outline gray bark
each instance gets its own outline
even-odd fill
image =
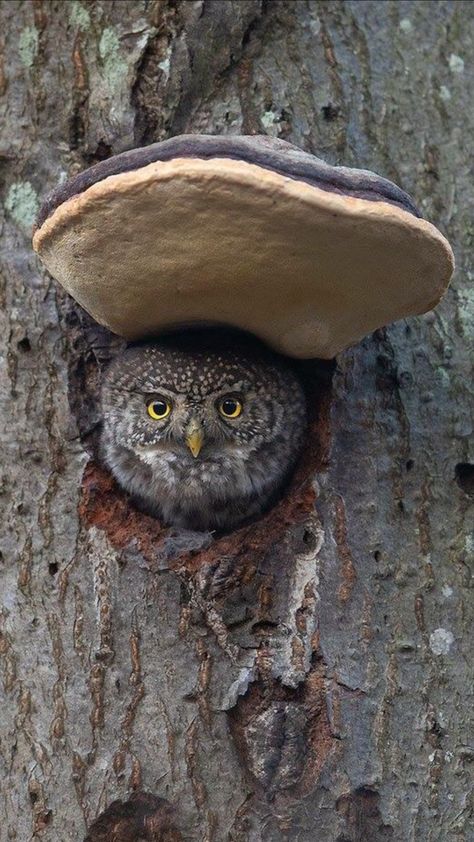
[[[1,390],[1,490],[0,723],[0,840],[145,840],[392,842],[473,839],[469,776],[474,755],[468,727],[474,692],[469,662],[474,475],[472,357],[472,178],[469,161],[474,127],[474,5],[469,2],[345,2],[234,0],[87,3],[38,1],[1,4],[0,48]],[[309,366],[314,389],[314,417],[303,466],[284,500],[259,523],[206,545],[197,535],[194,545],[134,511],[95,461],[98,370],[118,345],[94,326],[43,272],[30,250],[30,229],[41,197],[61,179],[110,154],[182,132],[275,134],[333,162],[372,169],[402,185],[454,244],[458,268],[454,283],[435,313],[397,323],[340,356],[334,376],[328,366]]]

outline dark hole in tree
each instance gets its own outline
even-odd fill
[[[48,564],[48,570],[50,575],[53,576],[57,574],[59,567],[57,562],[52,562]]]
[[[458,463],[455,468],[455,477],[458,485],[464,493],[470,496],[474,496],[474,464],[468,463]]]
[[[413,469],[414,465],[415,464],[413,459],[410,459],[406,461],[406,471],[409,472]]]
[[[378,562],[380,561],[382,556],[381,551],[377,550],[376,550],[373,555],[376,562]]]
[[[214,534],[214,540],[208,553],[209,543],[172,549],[180,542],[170,542],[173,534],[157,520],[140,511],[119,488],[109,473],[100,466],[99,443],[100,426],[99,409],[100,369],[124,347],[110,333],[96,325],[77,307],[78,323],[70,328],[69,337],[71,352],[69,372],[69,395],[72,411],[76,418],[82,441],[92,460],[86,468],[83,484],[83,501],[80,508],[83,521],[106,531],[112,544],[118,548],[124,548],[135,541],[140,548],[147,546],[147,553],[156,558],[156,547],[170,564],[174,558],[196,556],[196,561],[220,550],[232,558],[242,554],[242,545],[261,551],[278,542],[293,525],[303,524],[314,509],[315,494],[312,478],[326,468],[329,448],[329,412],[334,361],[308,360],[294,360],[293,364],[305,390],[309,411],[309,424],[305,444],[296,469],[272,507],[260,517],[237,528],[236,532]],[[317,538],[309,531],[300,539],[310,549],[316,545]]]
[[[308,549],[309,550],[314,550],[316,546],[317,542],[317,537],[311,529],[305,529],[303,533],[303,539],[302,537],[303,542]]]
[[[29,339],[26,335],[25,337],[18,341],[17,346],[18,350],[24,353],[31,351],[31,344]]]
[[[334,105],[334,104],[330,102],[321,108],[321,110],[323,117],[326,121],[332,121],[336,119],[340,114],[340,110],[339,106]]]

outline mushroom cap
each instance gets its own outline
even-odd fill
[[[110,158],[77,175],[52,193],[41,208],[32,244],[49,271],[97,321],[128,340],[145,338],[172,329],[195,325],[228,325],[253,333],[276,350],[289,356],[330,358],[370,332],[397,319],[426,312],[436,305],[446,290],[455,264],[449,243],[435,227],[421,218],[410,197],[389,181],[369,171],[335,167],[278,139],[263,137],[185,135]]]

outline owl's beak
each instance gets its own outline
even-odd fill
[[[199,454],[203,444],[204,438],[203,430],[201,424],[195,419],[191,419],[185,431],[185,441],[195,459]]]

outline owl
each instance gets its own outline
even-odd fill
[[[120,486],[128,492],[139,507],[170,525],[201,531],[228,531],[268,508],[275,499],[295,464],[304,439],[307,417],[304,389],[289,362],[250,339],[237,342],[226,333],[210,331],[184,333],[130,346],[111,363],[104,375],[101,392],[102,415],[101,450],[103,459]]]

